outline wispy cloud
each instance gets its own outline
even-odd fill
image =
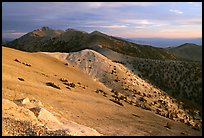
[[[185,22],[190,25],[202,25],[202,18],[198,18],[194,19],[190,19],[186,21],[188,22]]]
[[[200,6],[202,6],[202,2],[186,2],[189,4]]]
[[[5,32],[7,33],[2,33],[2,38],[17,38],[22,36],[28,33],[29,32]]]
[[[153,23],[145,19],[140,20],[136,19],[124,19],[126,20],[121,20],[121,22],[123,22],[135,24],[148,25],[153,24]]]
[[[120,7],[133,6],[144,7],[157,5],[157,3],[153,2],[86,2],[82,4],[84,4],[84,5],[89,7],[92,8],[103,8],[101,7],[105,8],[103,7],[110,8],[116,8]]]
[[[106,28],[115,29],[126,28],[128,26],[124,25],[110,25],[106,26],[97,26],[101,28]]]
[[[135,19],[128,19],[126,20],[121,20],[121,22],[128,23],[129,24],[133,24],[131,25],[135,27],[134,28],[140,29],[154,27],[159,27],[168,25],[169,23],[163,21],[153,20],[155,21],[144,19],[139,19],[141,20]]]
[[[180,15],[178,14],[183,14],[183,12],[179,10],[175,9],[170,9],[169,11],[175,14]]]

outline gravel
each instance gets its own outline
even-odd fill
[[[31,121],[22,121],[16,120],[9,118],[3,118],[2,121],[2,127],[7,134],[5,135],[14,136],[70,136],[68,131],[66,130],[60,130],[50,131],[44,126],[33,125]]]

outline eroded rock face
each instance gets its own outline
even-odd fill
[[[2,125],[3,135],[15,135],[13,136],[22,135],[50,135],[61,136],[59,135],[67,136],[71,135],[82,136],[95,136],[102,135],[93,129],[82,125],[80,125],[74,122],[67,120],[64,122],[62,122],[56,118],[53,114],[46,109],[41,106],[43,106],[41,102],[40,102],[41,107],[39,106],[35,106],[40,103],[38,102],[40,101],[36,102],[38,100],[29,100],[29,98],[25,98],[17,100],[15,102],[17,101],[18,105],[13,102],[9,100],[5,99],[2,100],[2,117],[3,121]],[[30,125],[25,125],[25,124],[29,124]]]

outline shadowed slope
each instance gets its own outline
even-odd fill
[[[202,46],[199,46],[195,44],[186,43],[177,47],[173,47],[167,48],[170,52],[180,58],[186,59],[192,61],[202,61]]]

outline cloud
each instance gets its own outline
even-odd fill
[[[124,25],[111,25],[107,26],[97,26],[101,28],[106,28],[115,29],[126,28],[128,26]]]
[[[165,26],[169,25],[169,23],[162,21],[154,20],[140,19],[141,20],[135,19],[124,19],[126,20],[122,20],[120,21],[125,23],[132,24],[129,26],[134,26],[134,28],[141,29],[149,28],[154,27],[158,27]]]
[[[183,12],[179,10],[174,9],[170,9],[169,11],[178,15],[181,14],[183,14]]]
[[[17,31],[15,30],[5,30],[7,31],[3,31],[3,33],[12,33]]]
[[[201,18],[197,19],[199,18],[195,19],[189,19],[186,23],[190,25],[202,25],[202,16]]]
[[[4,32],[6,33],[2,33],[2,38],[18,38],[28,33],[29,32]]]
[[[143,20],[133,19],[124,19],[126,20],[121,20],[121,22],[132,23],[130,24],[135,24],[148,25],[153,24],[153,23],[147,20]]]
[[[138,6],[143,7],[156,5],[156,3],[154,2],[84,2],[86,3],[81,3],[84,4],[84,5],[89,7],[92,8],[103,8],[101,7],[106,8],[104,7],[109,8],[116,8],[120,7],[133,6]]]
[[[202,31],[202,17],[198,18],[193,18],[179,19],[173,21],[169,23],[169,26],[176,26],[173,28],[178,27],[189,27],[189,30],[191,28],[200,27]]]
[[[193,5],[202,6],[202,2],[186,2],[189,4]]]

